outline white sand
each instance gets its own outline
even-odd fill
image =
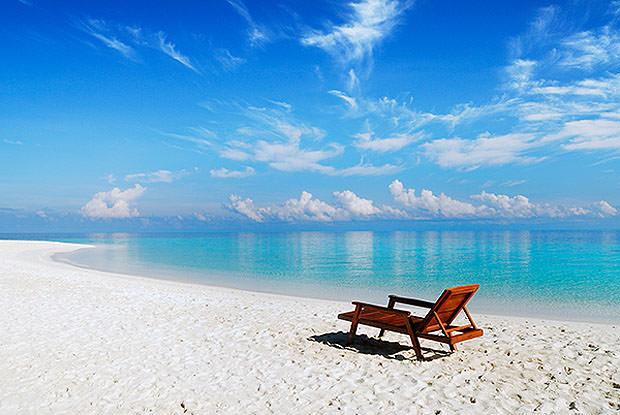
[[[51,260],[51,253],[75,250],[76,245],[42,242],[0,242],[0,414],[154,413],[235,414],[272,413],[318,414],[333,413],[357,414],[474,413],[618,413],[620,409],[620,332],[616,326],[483,316],[474,315],[486,332],[484,338],[463,343],[458,353],[425,362],[417,362],[411,349],[399,348],[395,341],[408,346],[408,338],[394,334],[386,336],[388,343],[362,338],[350,349],[339,346],[349,325],[336,319],[336,313],[350,309],[349,304],[255,293],[118,275],[81,269]],[[422,340],[422,347],[439,348],[438,344]],[[376,335],[377,330],[360,329],[361,333]]]

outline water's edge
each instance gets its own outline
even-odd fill
[[[211,280],[205,281],[202,274],[198,276],[191,276],[191,272],[176,268],[165,269],[154,264],[149,264],[148,268],[127,266],[127,264],[116,264],[116,266],[101,266],[101,264],[92,264],[80,257],[80,253],[84,251],[114,249],[108,245],[95,245],[76,249],[75,251],[56,253],[51,256],[52,261],[83,269],[115,274],[126,276],[168,281],[185,284],[195,284],[207,287],[223,288],[242,291],[307,299],[322,300],[343,303],[349,303],[353,300],[363,300],[380,304],[387,303],[387,297],[383,295],[373,295],[366,289],[345,296],[336,294],[332,295],[325,295],[325,291],[317,291],[310,289],[302,283],[296,282],[289,283],[286,288],[276,285],[261,287],[255,284],[251,285],[230,282],[230,275],[217,275],[214,270]],[[476,307],[472,307],[475,313],[501,317],[529,318],[548,321],[555,321],[564,323],[571,322],[603,324],[618,324],[620,321],[615,318],[595,318],[586,315],[557,313],[523,312],[508,311],[504,309],[493,307],[483,303]],[[252,279],[252,275],[247,275],[246,279]],[[435,300],[430,296],[426,296],[428,300]],[[441,293],[437,292],[437,296]]]

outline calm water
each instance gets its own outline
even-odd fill
[[[583,320],[620,322],[620,232],[526,231],[474,232],[448,231],[426,231],[422,232],[347,232],[337,233],[309,232],[270,234],[245,233],[197,235],[188,234],[157,236],[121,235],[94,235],[78,237],[56,237],[51,239],[95,243],[99,248],[80,251],[62,258],[76,264],[99,269],[157,277],[198,281],[210,284],[297,295],[345,300],[358,299],[385,302],[387,293],[397,293],[431,299],[435,299],[444,287],[477,282],[482,286],[472,307],[477,311],[513,315],[535,315]]]

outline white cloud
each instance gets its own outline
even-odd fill
[[[280,206],[275,206],[259,208],[255,207],[253,201],[249,198],[243,199],[235,195],[230,196],[231,209],[256,222],[263,222],[266,218],[292,222],[316,221],[325,222],[336,220],[342,213],[336,208],[314,197],[309,192],[303,191],[298,199],[290,199]]]
[[[396,179],[390,184],[389,189],[395,200],[407,208],[412,210],[415,217],[423,216],[443,218],[479,218],[484,219],[503,218],[507,219],[540,218],[565,218],[587,216],[607,217],[616,215],[618,210],[605,201],[598,202],[590,208],[585,207],[559,206],[531,202],[526,196],[520,195],[512,196],[485,192],[469,197],[479,204],[475,204],[454,199],[442,193],[438,196],[429,190],[423,190],[418,197],[414,189],[405,189],[403,184]]]
[[[505,69],[509,79],[508,86],[513,89],[520,91],[525,90],[531,87],[533,74],[537,63],[536,61],[524,59],[516,59]]]
[[[560,65],[573,68],[589,70],[596,66],[617,63],[620,59],[620,35],[612,26],[606,25],[594,31],[585,31],[576,33],[568,37],[562,41],[563,50],[560,51],[563,55],[559,62]]]
[[[235,69],[247,61],[240,57],[233,56],[228,49],[221,49],[216,53],[216,58],[221,65],[226,70],[230,71]]]
[[[80,22],[79,27],[81,30],[98,40],[109,48],[114,50],[122,55],[126,58],[134,60],[136,59],[136,54],[134,48],[118,39],[114,36],[108,33],[109,31],[106,23],[102,20],[90,19],[85,22]]]
[[[611,205],[606,201],[602,200],[594,204],[593,209],[597,214],[598,216],[603,217],[616,216],[618,213],[618,209]]]
[[[251,167],[247,166],[244,170],[230,170],[226,168],[214,169],[210,170],[210,176],[218,178],[244,178],[255,175],[255,169]]]
[[[562,141],[569,140],[569,142],[563,145],[564,149],[573,151],[576,150],[616,150],[620,149],[620,120],[606,119],[595,119],[593,120],[584,120],[570,121],[565,123],[559,132],[547,136],[544,140],[551,141]]]
[[[371,57],[374,49],[382,40],[390,34],[398,22],[399,18],[409,6],[410,2],[401,2],[397,0],[364,0],[349,4],[351,11],[346,21],[338,25],[331,25],[324,31],[315,30],[305,34],[301,39],[302,45],[319,47],[343,63],[358,62]]]
[[[355,136],[358,140],[353,145],[358,148],[382,153],[398,151],[418,140],[421,138],[421,133],[413,134],[395,134],[387,138],[374,138],[374,134],[371,130],[365,133],[360,133]]]
[[[320,221],[325,222],[337,219],[340,215],[339,209],[314,197],[310,192],[303,191],[298,199],[289,199],[280,207],[271,209],[271,213],[282,220],[289,221]]]
[[[2,139],[3,143],[11,145],[16,145],[20,146],[24,144],[22,141],[18,140]]]
[[[220,151],[219,155],[224,158],[231,160],[240,161],[245,161],[251,159],[252,156],[248,153],[246,151],[235,148],[225,148]]]
[[[351,91],[358,90],[360,82],[354,69],[351,68],[348,73],[347,82],[347,87],[348,91]]]
[[[531,150],[542,145],[535,140],[534,134],[524,133],[515,133],[496,136],[484,134],[473,140],[467,140],[460,138],[440,139],[421,144],[428,158],[443,167],[469,168],[473,169],[481,166],[498,165],[513,163],[529,163],[538,161],[542,159],[525,155]]]
[[[114,188],[107,192],[100,192],[95,194],[92,199],[83,206],[81,210],[82,214],[90,218],[127,218],[136,217],[140,215],[139,211],[132,204],[143,195],[146,190],[146,188],[137,183],[133,188],[122,190],[118,188]]]
[[[353,192],[347,190],[333,193],[340,206],[334,206],[315,197],[307,191],[302,191],[300,197],[286,200],[283,204],[264,207],[256,207],[251,198],[243,199],[234,195],[230,195],[230,209],[256,222],[262,222],[266,220],[272,220],[290,222],[329,222],[356,219],[364,219],[383,214],[383,210],[375,206],[373,201],[359,197]],[[403,212],[394,209],[388,208],[389,215],[402,216]]]
[[[307,191],[303,191],[299,198],[288,199],[282,204],[263,207],[257,207],[251,198],[244,199],[235,195],[230,196],[230,209],[256,222],[274,221],[297,222],[306,222],[311,221],[328,222],[375,218],[376,219],[483,219],[487,220],[498,219],[551,218],[564,218],[589,216],[601,218],[618,215],[617,209],[605,201],[600,201],[589,207],[568,207],[534,203],[522,195],[511,196],[484,192],[470,197],[478,204],[458,200],[443,194],[436,195],[430,190],[422,190],[418,196],[414,189],[406,189],[400,181],[394,180],[389,187],[390,192],[395,201],[403,206],[404,210],[387,205],[377,206],[373,200],[363,198],[349,190],[332,192],[337,204],[327,203],[315,197]]]
[[[335,168],[327,173],[336,176],[376,176],[393,174],[402,171],[404,167],[400,166],[391,164],[385,164],[377,166],[370,164],[361,163],[354,166],[338,169]]]
[[[527,197],[521,195],[513,196],[513,197],[505,195],[483,192],[478,195],[473,195],[472,199],[480,201],[492,207],[502,216],[521,218],[531,217],[538,213],[538,207],[531,203]]]
[[[349,105],[352,110],[357,110],[358,106],[356,99],[352,97],[347,95],[343,92],[338,90],[329,90],[328,93],[337,97],[341,99],[346,103]]]
[[[148,183],[170,183],[178,179],[186,176],[190,174],[189,172],[185,170],[175,171],[175,172],[167,170],[159,170],[151,172],[146,172],[129,174],[125,176],[125,181],[133,182]]]
[[[372,200],[362,198],[351,191],[347,190],[340,192],[334,192],[333,195],[343,207],[347,211],[354,216],[362,216],[362,217],[374,215],[381,213],[381,209],[377,208]]]
[[[239,15],[245,20],[249,27],[248,33],[248,37],[249,41],[252,46],[259,46],[269,41],[270,39],[266,29],[262,26],[256,23],[250,13],[246,5],[240,0],[228,0],[228,2]]]
[[[186,134],[170,133],[162,132],[161,134],[176,140],[188,142],[196,145],[199,149],[204,149],[212,147],[213,143],[205,137],[213,137],[216,135],[208,130],[209,129],[199,127],[199,130],[191,130],[199,133],[195,135]]]
[[[424,189],[417,195],[415,189],[405,189],[403,183],[398,180],[394,180],[389,186],[390,192],[395,200],[404,206],[422,214],[426,214],[435,217],[448,217],[446,218],[487,216],[490,212],[485,206],[475,206],[470,203],[457,200],[448,196],[443,193],[436,195],[430,190]]]
[[[584,216],[594,216],[602,218],[606,217],[615,216],[617,212],[616,208],[611,205],[606,201],[602,200],[589,207],[555,206],[547,204],[533,203],[526,196],[520,195],[513,196],[483,192],[477,195],[473,195],[472,199],[479,201],[485,204],[490,208],[495,209],[495,216],[510,218],[526,218],[535,217],[564,218]]]
[[[162,32],[158,32],[158,38],[159,42],[158,45],[159,49],[174,60],[180,63],[184,66],[197,73],[200,73],[197,68],[193,64],[190,58],[184,55],[176,49],[175,44],[166,40],[166,35]]]
[[[302,149],[298,142],[274,143],[260,140],[255,144],[253,158],[254,160],[266,163],[273,168],[282,171],[304,171],[329,172],[334,168],[321,164],[322,161],[335,157],[343,153],[344,148],[340,145],[333,143],[326,148],[318,150]]]
[[[230,205],[230,209],[257,222],[263,222],[263,217],[258,211],[254,204],[253,200],[249,198],[243,199],[236,195],[232,195],[229,197]]]
[[[112,185],[116,183],[116,178],[114,174],[107,174],[105,177],[105,179],[108,183]]]

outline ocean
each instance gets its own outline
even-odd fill
[[[348,301],[355,299],[385,304],[390,293],[434,300],[444,288],[463,284],[478,283],[481,287],[471,306],[473,312],[601,322],[620,322],[620,231],[414,231],[408,232],[328,232],[176,234],[0,235],[4,239],[41,239],[96,244],[96,249],[84,249],[57,258],[79,266],[115,272],[298,296]]]

